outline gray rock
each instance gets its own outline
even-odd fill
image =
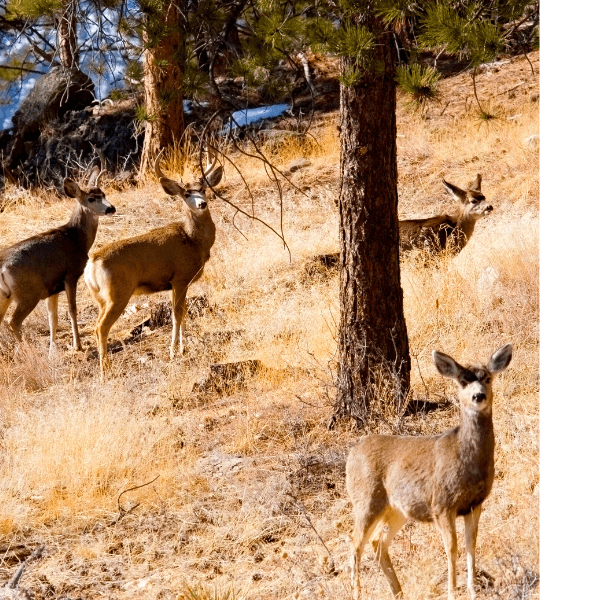
[[[526,147],[532,150],[534,150],[538,148],[540,143],[540,138],[539,134],[535,134],[525,138],[523,142]]]
[[[53,118],[60,117],[70,110],[80,110],[91,104],[94,99],[94,86],[92,80],[84,73],[76,69],[65,69],[61,67],[53,67],[48,73],[39,77],[32,89],[12,118],[16,133],[25,136],[31,132],[40,130],[43,124]]]

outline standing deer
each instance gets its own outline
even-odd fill
[[[96,186],[101,172],[100,167],[94,167],[88,183],[89,191],[82,190],[77,183],[66,177],[63,182],[64,191],[68,196],[76,199],[76,204],[70,219],[66,224],[26,239],[0,251],[0,324],[11,302],[17,304],[8,325],[19,340],[21,339],[21,326],[24,320],[42,299],[46,299],[50,331],[50,351],[55,346],[58,320],[58,294],[64,290],[67,296],[69,314],[71,322],[74,348],[81,351],[81,346],[77,323],[76,292],[77,283],[84,270],[88,257],[88,253],[95,239],[100,216],[115,213],[115,207],[106,200],[104,192]]]
[[[447,191],[461,204],[455,214],[444,214],[422,219],[406,220],[399,221],[400,235],[400,245],[402,250],[409,250],[415,248],[428,248],[434,252],[439,252],[447,249],[456,254],[464,248],[473,233],[476,221],[491,212],[494,208],[486,202],[485,197],[481,192],[481,175],[478,173],[475,180],[466,191],[446,181],[442,180]]]
[[[492,355],[487,366],[477,365],[462,366],[448,355],[433,351],[433,361],[439,373],[456,381],[460,406],[460,425],[439,435],[425,437],[385,435],[368,435],[350,450],[346,466],[347,490],[353,505],[355,521],[351,567],[353,596],[356,600],[360,595],[359,566],[364,545],[370,539],[394,598],[401,598],[402,591],[390,559],[388,548],[395,535],[408,519],[434,522],[441,534],[448,559],[448,600],[455,599],[457,541],[455,524],[457,516],[464,516],[468,575],[467,588],[470,598],[475,598],[475,550],[479,519],[483,502],[490,493],[494,477],[494,437],[492,417],[492,378],[510,364],[513,346],[507,343]]]
[[[200,277],[215,239],[215,228],[205,197],[207,184],[213,187],[219,183],[223,174],[222,166],[216,168],[216,159],[209,148],[209,163],[205,171],[205,180],[187,184],[183,187],[173,180],[166,178],[160,170],[158,157],[155,162],[155,171],[165,192],[170,195],[180,197],[184,202],[184,218],[182,222],[175,222],[140,235],[108,244],[92,254],[85,269],[84,279],[100,310],[94,331],[99,351],[102,377],[108,367],[107,340],[110,329],[125,309],[132,295],[149,294],[168,290],[172,290],[173,324],[170,357],[174,358],[176,342],[179,336],[180,353],[185,352],[183,343],[185,302],[188,287]]]

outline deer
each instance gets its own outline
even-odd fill
[[[477,220],[489,214],[493,209],[492,205],[486,202],[485,196],[481,193],[481,175],[477,174],[475,180],[465,190],[442,179],[443,184],[448,193],[459,202],[458,210],[453,214],[444,214],[426,218],[399,221],[401,250],[422,249],[426,248],[434,253],[438,253],[447,249],[452,254],[458,254],[466,245],[473,233]]]
[[[50,332],[50,354],[56,347],[58,316],[58,294],[65,290],[68,302],[68,310],[72,328],[73,349],[82,350],[77,320],[76,288],[88,259],[88,253],[94,242],[99,224],[99,217],[116,213],[116,209],[106,198],[104,193],[97,185],[103,171],[96,165],[91,171],[86,191],[70,178],[63,178],[63,188],[66,195],[76,200],[74,209],[68,222],[62,226],[40,233],[0,250],[0,324],[9,306],[14,302],[15,308],[7,323],[18,340],[22,340],[21,327],[23,322],[42,299],[46,300]]]
[[[364,546],[369,539],[395,599],[402,598],[402,590],[391,562],[388,549],[395,535],[408,519],[425,522],[434,522],[441,535],[448,560],[448,600],[455,600],[457,543],[456,520],[458,516],[464,517],[467,560],[467,590],[471,600],[475,599],[475,549],[482,504],[490,493],[494,477],[494,435],[492,417],[492,379],[509,365],[512,357],[512,344],[506,344],[494,353],[486,366],[479,364],[463,366],[450,356],[438,351],[433,352],[433,362],[441,375],[453,379],[457,385],[460,408],[460,425],[435,436],[368,435],[350,450],[346,465],[347,491],[353,506],[354,522],[350,570],[354,600],[360,597],[359,566]]]
[[[134,237],[112,242],[92,253],[84,272],[84,278],[89,291],[100,308],[94,331],[98,347],[102,378],[109,367],[107,352],[107,341],[110,330],[124,310],[132,296],[171,290],[173,324],[169,358],[174,359],[177,339],[180,353],[184,354],[184,323],[186,294],[190,285],[199,279],[210,256],[210,251],[215,239],[215,228],[206,199],[207,186],[214,187],[221,181],[223,168],[217,165],[213,150],[209,147],[208,154],[208,163],[202,180],[182,185],[164,176],[159,165],[160,154],[155,161],[155,173],[164,191],[169,195],[183,199],[183,220],[165,225]]]

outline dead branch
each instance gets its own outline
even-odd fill
[[[24,573],[25,569],[29,563],[41,557],[42,553],[46,546],[42,544],[23,561],[13,576],[9,581],[4,588],[13,590],[16,589],[22,576]]]
[[[120,493],[117,500],[119,515],[113,524],[117,523],[119,520],[139,506],[140,503],[135,504],[133,507],[126,511],[121,507],[120,500],[124,494],[149,485],[155,482],[161,475],[157,475],[154,479],[146,483],[136,486],[127,489]]]

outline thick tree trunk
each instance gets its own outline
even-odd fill
[[[144,34],[144,43],[147,48],[144,53],[144,72],[145,106],[147,117],[145,124],[145,135],[140,167],[140,176],[152,168],[154,159],[162,148],[180,142],[184,132],[183,105],[183,75],[184,43],[178,23],[180,13],[178,0],[164,0],[161,11],[147,16],[147,22]]]
[[[64,68],[69,69],[78,66],[77,39],[77,26],[76,11],[77,5],[75,1],[70,1],[65,4],[63,10],[55,16],[57,31],[57,46],[60,62]]]
[[[410,380],[410,362],[407,333],[403,311],[403,297],[400,281],[396,146],[396,90],[393,78],[395,49],[391,35],[384,33],[381,26],[373,19],[369,28],[379,34],[373,52],[373,65],[385,65],[384,71],[373,66],[367,68],[358,83],[351,87],[341,86],[341,166],[340,221],[341,261],[338,393],[332,424],[339,417],[350,417],[360,426],[364,426],[369,419],[375,394],[382,400],[399,404],[408,392]],[[343,58],[342,71],[352,63],[353,58]],[[387,398],[380,397],[385,388]]]

